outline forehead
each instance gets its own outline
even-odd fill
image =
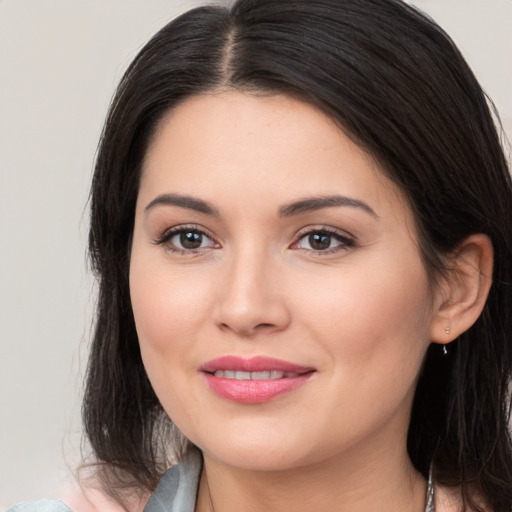
[[[267,203],[272,198],[281,203],[306,195],[330,195],[334,193],[361,197],[382,203],[391,200],[403,206],[403,199],[398,189],[381,171],[371,156],[358,146],[325,114],[311,105],[286,96],[257,96],[235,92],[225,92],[191,97],[166,114],[159,124],[149,145],[144,162],[140,194],[149,201],[152,197],[162,193],[198,194],[210,201],[249,201],[254,204]]]
[[[240,157],[237,150],[242,147],[245,153],[244,164],[249,166],[251,158],[257,155],[260,168],[264,165],[267,157],[275,159],[278,155],[288,160],[298,154],[297,149],[301,148],[300,153],[321,151],[332,145],[350,141],[344,137],[333,121],[313,106],[286,96],[278,95],[259,96],[234,92],[216,93],[194,96],[186,100],[168,112],[159,123],[156,129],[146,155],[145,164],[149,164],[165,152],[162,146],[170,144],[194,150],[190,157],[199,158],[207,157],[210,162],[216,155],[224,159],[224,167],[228,162],[228,157]]]

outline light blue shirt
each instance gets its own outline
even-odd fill
[[[61,501],[53,499],[40,499],[40,500],[28,502],[25,502],[15,505],[7,510],[7,512],[72,512],[70,508]]]

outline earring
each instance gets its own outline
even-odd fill
[[[443,355],[446,356],[448,352],[446,346],[447,345],[443,345],[443,350],[442,348],[443,352]]]
[[[448,327],[445,328],[445,333],[448,334],[450,334],[450,328]]]

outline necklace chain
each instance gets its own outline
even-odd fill
[[[426,503],[425,512],[435,512],[434,488],[433,479],[433,470],[432,465],[430,467],[428,481],[427,490]]]

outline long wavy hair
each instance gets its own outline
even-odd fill
[[[461,487],[465,508],[480,510],[470,497],[475,488],[495,512],[510,511],[512,504],[512,456],[509,426],[512,349],[512,185],[506,161],[485,94],[453,42],[431,19],[399,0],[237,0],[231,7],[207,6],[187,12],[164,27],[142,49],[124,75],[113,99],[99,146],[91,195],[90,259],[99,283],[95,330],[90,355],[83,409],[86,434],[101,468],[100,475],[111,492],[124,486],[152,490],[164,470],[186,450],[186,442],[165,414],[149,382],[141,358],[130,300],[128,279],[131,241],[142,161],[156,124],[171,109],[190,96],[221,90],[238,90],[248,93],[287,94],[313,105],[335,120],[355,142],[378,161],[384,173],[404,191],[413,212],[420,241],[420,252],[432,281],[443,272],[443,258],[471,233],[487,233],[494,245],[494,281],[482,315],[471,328],[450,345],[448,356],[443,357],[440,345],[430,344],[419,378],[408,433],[408,451],[414,466],[426,476],[431,463],[437,483]]]

